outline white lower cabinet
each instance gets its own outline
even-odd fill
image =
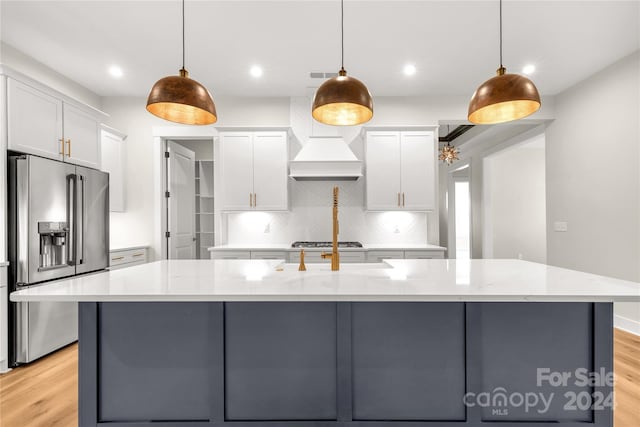
[[[366,258],[365,251],[339,251],[341,263],[361,263],[366,262]],[[331,248],[326,249],[328,250],[322,251],[313,250],[315,251],[305,250],[305,263],[330,263],[330,258],[325,259],[320,256],[323,252],[327,253],[331,252]],[[293,251],[289,253],[289,262],[294,263],[299,263],[300,259],[300,251]]]
[[[404,254],[404,259],[444,259],[444,251],[440,250],[407,250]]]
[[[385,259],[404,259],[404,251],[400,250],[372,250],[367,253],[367,262],[377,263],[381,262]]]
[[[129,267],[146,263],[148,261],[147,248],[145,247],[141,247],[137,248],[133,248],[119,249],[110,251],[110,258],[109,269],[114,270]]]
[[[210,258],[214,260],[221,259],[233,260],[236,259],[251,259],[251,251],[238,251],[221,250],[217,251],[210,251]]]
[[[372,250],[367,252],[367,261],[374,263],[381,262],[385,259],[444,259],[444,250],[431,250]]]
[[[268,260],[281,259],[288,260],[287,251],[251,251],[251,259],[259,259]]]

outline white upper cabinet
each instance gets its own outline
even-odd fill
[[[435,176],[436,170],[434,138],[433,132],[401,132],[400,166],[401,172],[400,176],[402,197],[402,208],[409,210],[434,210],[436,206],[435,189]]]
[[[8,149],[58,160],[63,160],[63,101],[13,79],[9,78],[7,82],[7,97],[8,107],[7,111]]]
[[[287,144],[287,133],[283,131],[271,132],[221,132],[219,137],[221,180],[222,211],[265,210],[271,211],[288,209],[287,174],[288,151]]]
[[[434,131],[368,131],[366,138],[366,202],[368,210],[400,210],[423,211],[434,210],[436,205],[436,180]]]
[[[71,105],[65,103],[63,108],[64,114],[64,125],[63,129],[66,149],[66,154],[65,161],[79,165],[98,169],[100,165],[100,125],[94,117]]]
[[[109,174],[109,197],[110,211],[117,212],[123,212],[126,210],[125,199],[125,167],[126,163],[125,154],[125,135],[107,130],[102,130],[101,135],[101,169]]]
[[[255,196],[254,201],[254,208],[260,210],[288,210],[288,197],[287,186],[288,182],[287,167],[288,161],[287,136],[285,132],[258,132],[253,135],[253,179]]]
[[[7,77],[7,127],[8,149],[24,153],[36,155],[96,169],[100,168],[100,126],[98,117],[102,114],[96,110],[73,101],[63,95],[36,82],[25,83],[12,77]]]
[[[253,200],[253,145],[251,133],[232,133],[220,135],[221,186],[223,202],[222,207],[223,210],[247,210],[252,208]]]
[[[386,210],[400,207],[401,198],[400,181],[400,132],[368,132],[367,136],[366,157],[366,167],[367,209],[372,210]]]

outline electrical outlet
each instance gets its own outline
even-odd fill
[[[564,221],[558,221],[554,222],[554,231],[557,232],[567,232],[568,230],[568,223]]]

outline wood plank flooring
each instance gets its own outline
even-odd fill
[[[77,427],[77,345],[73,344],[28,366],[15,369],[7,374],[0,376],[0,427]],[[615,393],[616,405],[614,413],[614,427],[640,427],[640,337],[616,329],[614,336],[614,370],[616,374]]]

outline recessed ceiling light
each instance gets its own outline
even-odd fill
[[[531,64],[527,64],[529,65],[524,66],[522,70],[523,74],[530,75],[534,73],[536,69],[535,65]]]
[[[408,64],[404,66],[403,71],[405,75],[410,76],[416,74],[417,70],[414,64]]]
[[[258,78],[262,76],[263,74],[263,70],[261,67],[257,66],[252,66],[250,70],[250,73],[252,77]]]
[[[108,70],[110,75],[115,78],[121,78],[123,75],[124,74],[122,69],[119,67],[115,65],[111,65]]]

